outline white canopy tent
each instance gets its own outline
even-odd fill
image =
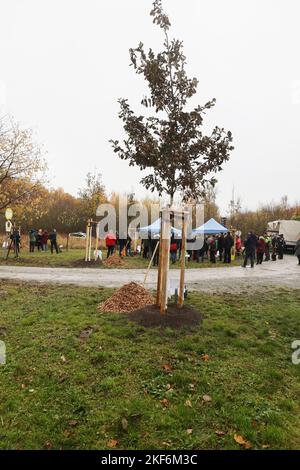
[[[193,234],[196,235],[216,234],[223,233],[227,233],[228,229],[217,222],[215,219],[211,218],[210,220],[205,223],[201,226],[193,230]]]
[[[156,235],[160,234],[161,226],[161,220],[159,217],[158,219],[148,226],[142,227],[139,229],[138,230],[139,234],[144,235],[144,236],[148,234]],[[180,238],[181,236],[181,230],[171,227],[171,233]]]

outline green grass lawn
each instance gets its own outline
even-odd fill
[[[291,365],[292,341],[300,338],[300,292],[285,289],[267,290],[264,295],[250,292],[242,296],[191,294],[187,302],[204,313],[204,323],[194,330],[146,329],[129,322],[126,314],[99,314],[96,309],[98,303],[112,294],[110,290],[70,287],[40,286],[2,282],[0,289],[0,339],[5,341],[7,349],[7,364],[0,366],[0,449],[103,449],[113,447],[120,449],[238,449],[240,445],[234,440],[234,435],[240,436],[255,449],[300,449],[300,366]],[[85,329],[89,329],[90,337],[79,337]]]
[[[89,267],[111,269],[111,267],[100,264],[93,261],[89,263],[84,263],[85,254],[85,250],[81,249],[71,249],[58,254],[53,254],[49,251],[45,252],[41,252],[29,253],[28,249],[23,249],[18,259],[14,258],[12,253],[7,261],[2,257],[0,260],[0,265],[15,265],[26,266],[49,267]],[[124,266],[120,266],[117,268],[139,268],[143,269],[147,268],[150,260],[144,259],[142,256],[124,257]],[[193,261],[187,263],[187,268],[205,268],[241,265],[241,259],[237,259],[230,265],[217,262],[217,264],[213,264],[206,260],[202,263],[198,263]],[[178,262],[173,265],[169,264],[171,268],[180,268],[180,262]],[[106,252],[104,252],[104,260],[106,256]]]

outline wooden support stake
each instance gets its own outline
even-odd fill
[[[161,313],[165,313],[165,279],[166,271],[165,273],[166,259],[166,248],[165,250],[166,245],[166,241],[163,237],[162,241],[161,250],[161,268],[160,289],[160,297],[159,301],[160,311]]]
[[[160,307],[161,289],[161,283],[162,263],[162,244],[163,246],[162,239],[162,221],[161,219],[160,235],[159,246],[160,244],[159,258],[158,269],[157,288],[156,303],[158,307]]]
[[[144,287],[151,267],[153,261],[157,250],[159,245],[159,241],[156,245],[150,261],[146,272],[145,275],[143,285]]]
[[[87,263],[88,259],[89,242],[90,226],[90,220],[88,220],[86,228],[86,247],[85,260]]]
[[[96,224],[96,232],[95,247],[95,252],[96,254],[95,257],[96,255],[95,260],[96,260],[98,249],[99,233],[98,228],[98,224]]]
[[[162,272],[161,289],[161,293],[160,310],[161,314],[165,314],[167,309],[168,284],[169,255],[170,245],[170,211],[165,209],[162,213],[162,225],[161,230],[163,239],[162,254]]]
[[[185,273],[185,263],[186,241],[186,222],[185,217],[183,214],[182,223],[182,235],[181,250],[181,254],[180,281],[179,289],[178,302],[178,307],[182,308],[183,307],[184,299],[184,295]]]
[[[91,261],[91,255],[92,239],[92,223],[90,226],[89,242],[89,248],[88,261]]]

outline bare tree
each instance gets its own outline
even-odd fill
[[[41,148],[34,143],[31,129],[23,129],[9,117],[2,117],[0,120],[0,211],[9,205],[18,203],[22,198],[27,197],[39,188],[44,176],[46,165],[42,155]]]

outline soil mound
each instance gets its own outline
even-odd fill
[[[142,326],[151,328],[154,327],[168,327],[176,329],[183,327],[194,327],[202,323],[203,317],[201,313],[188,305],[184,305],[181,309],[175,304],[169,304],[166,314],[162,315],[158,307],[152,304],[131,313],[128,317],[129,320],[137,323]]]
[[[154,299],[151,293],[143,287],[135,282],[130,283],[126,284],[119,289],[108,299],[102,303],[98,307],[98,311],[103,312],[128,313],[145,307],[154,303]]]

